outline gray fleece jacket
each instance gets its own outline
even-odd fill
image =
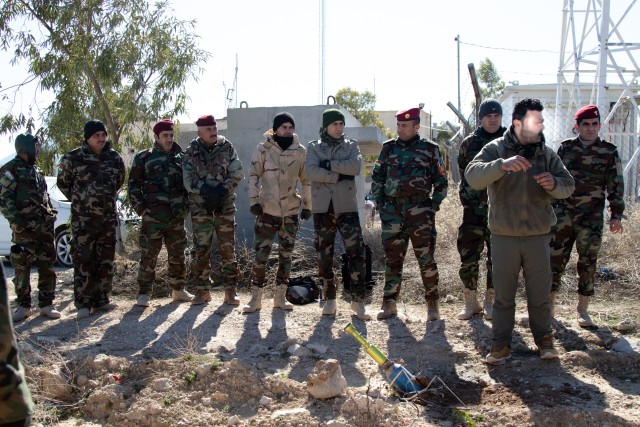
[[[512,126],[503,136],[486,145],[465,169],[465,178],[472,187],[477,190],[488,189],[489,208],[488,225],[492,234],[508,236],[531,236],[548,234],[556,219],[551,203],[555,199],[563,199],[569,197],[575,189],[574,180],[556,153],[545,145],[544,139],[536,147],[522,145],[518,142]],[[503,172],[501,167],[504,160],[519,154],[527,157],[533,166],[525,172]],[[544,190],[532,177],[545,171],[549,172],[555,177],[555,187],[550,191]],[[528,152],[524,153],[525,146]]]

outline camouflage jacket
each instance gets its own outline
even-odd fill
[[[312,185],[312,212],[317,213],[326,213],[331,203],[336,214],[358,212],[357,191],[355,180],[346,180],[338,181],[340,174],[355,176],[359,176],[362,166],[362,159],[357,141],[350,139],[344,135],[338,140],[329,137],[325,132],[321,132],[321,139],[309,142],[307,151],[306,168],[307,175]],[[331,170],[319,167],[320,162],[324,160],[330,160]]]
[[[447,195],[448,180],[444,163],[437,144],[428,140],[417,137],[409,141],[394,139],[384,142],[381,152],[375,164],[372,176],[371,193],[377,204],[381,204],[390,199],[406,200],[411,199],[418,201],[422,196],[431,200],[432,209],[437,211],[441,203]]]
[[[305,164],[306,158],[306,150],[299,142],[298,136],[294,134],[294,139],[291,146],[284,150],[273,139],[272,134],[265,134],[266,139],[259,143],[252,155],[248,181],[249,205],[261,204],[264,213],[278,217],[297,215],[301,205],[307,209],[311,209],[311,191],[310,182],[307,177]],[[299,182],[301,194],[296,190]]]
[[[205,213],[204,204],[205,200],[200,193],[200,189],[205,183],[213,187],[223,184],[227,187],[229,193],[225,199],[221,210],[222,214],[235,211],[234,202],[236,198],[235,191],[240,181],[244,178],[242,164],[232,144],[223,136],[219,136],[215,145],[207,145],[199,138],[192,141],[187,149],[183,158],[183,177],[184,185],[189,194],[190,208],[193,213]]]
[[[574,215],[597,216],[603,212],[605,204],[605,191],[611,213],[611,219],[621,219],[625,210],[624,193],[624,187],[621,162],[615,145],[597,138],[595,142],[584,146],[578,138],[564,140],[557,151],[559,156],[575,180],[576,188],[572,195],[566,199],[557,201],[556,206],[571,211]]]
[[[77,219],[117,219],[116,198],[119,190],[124,183],[125,167],[121,157],[108,143],[100,154],[93,153],[85,141],[82,146],[64,155],[58,167],[57,186],[72,204],[72,218]]]
[[[487,193],[486,189],[477,191],[471,187],[464,176],[464,172],[467,166],[486,144],[498,137],[502,136],[507,129],[502,127],[494,134],[488,134],[482,127],[478,127],[474,132],[463,140],[460,146],[457,161],[461,178],[461,182],[459,188],[459,196],[463,207],[477,207],[481,205],[487,206]]]
[[[547,234],[557,221],[551,204],[553,200],[569,197],[574,189],[574,180],[556,153],[545,145],[544,138],[541,143],[524,145],[518,142],[512,127],[504,135],[487,144],[468,166],[465,172],[465,176],[470,185],[477,190],[488,188],[489,209],[488,216],[488,225],[492,234],[507,236],[537,236]],[[528,158],[532,165],[526,172],[506,172],[502,170],[503,161],[518,154]],[[548,171],[555,179],[555,187],[549,191],[542,188],[532,176]]]
[[[153,147],[135,154],[129,176],[128,187],[128,193],[133,209],[141,216],[145,214],[162,221],[168,221],[176,217],[183,217],[188,210],[188,195],[184,187],[182,164],[184,153],[178,144],[174,143],[170,151],[166,154],[156,141]]]
[[[25,377],[24,369],[18,357],[18,348],[11,319],[7,288],[4,271],[0,265],[0,424],[10,423],[16,421],[22,420],[34,413],[34,404]]]
[[[55,212],[50,201],[45,180],[42,171],[36,166],[31,164],[17,156],[0,168],[0,211],[9,222],[13,230],[22,227],[34,227],[49,219],[55,219]]]

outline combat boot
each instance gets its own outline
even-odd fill
[[[492,320],[493,305],[495,300],[495,289],[493,288],[488,288],[485,294],[484,305],[484,315],[486,320]]]
[[[557,295],[558,291],[551,291],[549,297],[549,307],[552,320],[554,317],[555,319],[555,312]]]
[[[366,321],[371,319],[371,318],[370,314],[366,312],[366,310],[364,302],[355,302],[355,301],[351,303],[351,308],[354,313],[358,318],[358,319]]]
[[[275,289],[274,298],[273,304],[274,308],[279,308],[283,310],[293,310],[293,305],[287,301],[286,297],[287,285],[277,285]]]
[[[172,300],[176,302],[189,302],[193,300],[194,299],[194,295],[190,293],[183,289],[177,290],[174,289],[172,292]]]
[[[200,305],[211,301],[212,297],[210,291],[201,289],[197,291],[191,303],[193,305]]]
[[[427,319],[428,321],[432,321],[439,320],[440,318],[439,310],[438,305],[438,300],[436,299],[430,299],[428,300],[427,301]]]
[[[326,301],[322,311],[322,315],[335,315],[337,310],[336,300],[335,299],[331,299]]]
[[[12,315],[12,318],[13,322],[18,322],[23,320],[32,315],[32,312],[30,307],[19,306]]]
[[[591,296],[579,295],[578,306],[577,304],[578,322],[579,326],[584,327],[590,327],[595,326],[593,322],[587,311],[589,305],[590,297]]]
[[[477,297],[477,291],[469,289],[464,289],[464,298],[465,306],[463,310],[458,313],[457,318],[460,320],[467,320],[471,318],[476,314],[482,313],[482,309],[479,304]]]
[[[227,305],[237,306],[240,304],[240,300],[237,296],[236,290],[236,286],[235,285],[225,289],[224,294],[224,303],[229,304]]]
[[[88,318],[90,314],[90,309],[88,308],[81,308],[77,310],[77,313],[76,318],[79,319]]]
[[[252,313],[256,311],[261,309],[262,293],[262,288],[255,286],[251,287],[252,296],[248,304],[243,307],[243,313]],[[275,301],[274,304],[275,307]]]
[[[61,317],[61,313],[57,310],[51,305],[49,305],[39,309],[39,314],[46,317],[53,319],[57,319]]]
[[[382,320],[390,318],[397,315],[397,306],[395,301],[383,301],[381,309],[376,316],[378,320]]]

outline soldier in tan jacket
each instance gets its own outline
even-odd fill
[[[280,308],[284,310],[290,310],[294,307],[287,302],[285,296],[291,269],[291,257],[300,220],[308,220],[311,216],[311,190],[305,167],[306,150],[300,143],[295,131],[295,120],[289,113],[283,112],[274,117],[272,129],[265,133],[265,139],[258,144],[252,156],[249,174],[249,201],[251,213],[256,215],[254,246],[256,257],[253,269],[252,289],[252,297],[248,305],[243,307],[243,312],[250,313],[261,309],[262,291],[265,286],[265,269],[276,232],[279,240],[279,265],[276,277],[276,286],[274,298],[274,308]],[[301,191],[296,190],[299,182]]]

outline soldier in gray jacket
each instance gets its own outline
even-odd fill
[[[336,232],[340,231],[347,255],[350,270],[351,288],[351,308],[360,319],[369,320],[370,316],[365,310],[365,248],[358,213],[356,194],[355,176],[360,174],[362,159],[357,142],[344,136],[345,118],[343,113],[336,109],[329,109],[323,112],[323,122],[319,140],[311,141],[308,146],[306,162],[307,176],[311,182],[312,194],[312,210],[314,219],[315,245],[319,258],[319,276],[323,284],[323,291],[326,301],[322,315],[336,315],[336,287],[334,282],[333,261]]]
[[[549,298],[551,283],[549,232],[556,219],[551,203],[555,199],[562,199],[571,195],[574,189],[574,181],[556,153],[544,144],[542,106],[538,99],[523,99],[515,105],[512,116],[512,126],[503,136],[487,144],[466,168],[465,177],[469,184],[476,190],[487,188],[489,201],[488,224],[491,234],[491,247],[493,259],[493,277],[496,294],[493,309],[492,348],[485,362],[495,364],[502,363],[510,357],[510,348],[515,318],[515,299],[520,269],[524,273],[530,328],[542,359],[551,359],[559,357],[552,338]]]

